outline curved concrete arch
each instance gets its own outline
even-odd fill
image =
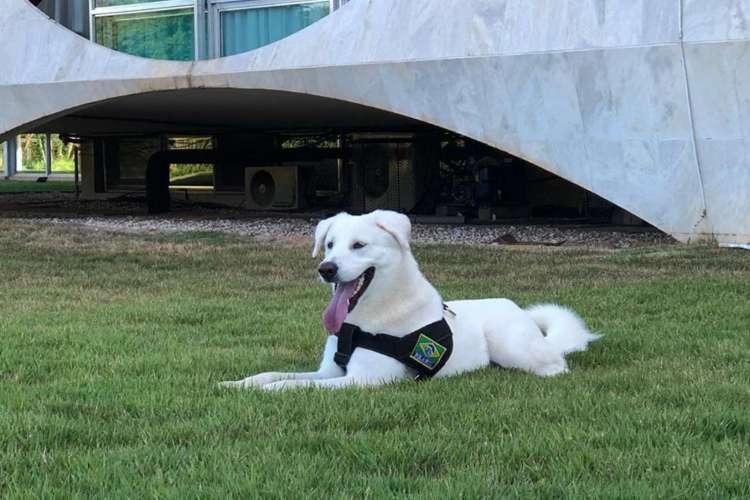
[[[149,60],[121,54],[88,42],[47,19],[25,0],[9,0],[0,14],[0,45],[8,48],[0,83],[0,137],[78,107],[125,96],[163,90],[206,88],[266,89],[313,95],[350,102],[401,115],[460,133],[523,158],[596,193],[683,240],[714,238],[722,242],[750,243],[750,175],[747,160],[750,147],[749,79],[739,79],[747,70],[749,24],[735,21],[750,11],[748,0],[633,0],[626,2],[587,0],[355,0],[316,24],[268,47],[225,58],[187,63]]]

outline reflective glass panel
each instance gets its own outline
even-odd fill
[[[180,9],[180,10],[95,17],[95,24],[96,41],[107,47],[134,55],[158,59],[189,60],[194,59],[194,21],[192,9]]]
[[[225,56],[247,51],[266,45],[286,37],[308,26],[329,14],[330,5],[327,0],[313,3],[238,10],[221,12],[221,54]]]
[[[213,188],[214,184],[214,165],[210,164],[172,164],[170,167],[170,186],[174,188]],[[169,149],[185,150],[186,149],[213,149],[213,138],[209,136],[188,136],[186,137],[170,137],[168,145]]]
[[[53,173],[73,173],[75,169],[74,166],[74,144],[65,145],[58,134],[51,134],[51,152],[52,160],[51,169]]]
[[[18,136],[18,146],[20,149],[20,160],[17,166],[18,172],[27,172],[42,173],[46,172],[46,136],[43,134],[24,134]]]

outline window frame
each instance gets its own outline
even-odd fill
[[[193,9],[194,27],[193,25],[194,37],[194,60],[198,59],[200,43],[202,38],[198,28],[204,24],[199,24],[200,16],[198,3],[202,3],[201,0],[162,0],[142,3],[103,7],[96,7],[96,0],[89,0],[90,11],[89,18],[89,27],[90,39],[92,42],[99,43],[96,39],[96,28],[95,23],[97,18],[118,16],[119,15],[152,13],[159,12],[166,12],[178,10]]]
[[[195,8],[196,0],[167,0],[149,1],[141,3],[130,4],[102,7],[96,7],[96,0],[90,0],[90,12],[92,17],[96,16],[100,17],[124,14],[145,13],[155,11],[163,11],[190,8]]]
[[[162,137],[162,151],[168,151],[205,150],[215,150],[217,141],[216,136],[212,135],[190,134],[164,134]],[[172,177],[171,168],[173,164],[169,164],[169,187],[170,191],[185,192],[191,191],[216,193],[216,163],[209,163],[203,165],[211,165],[211,175],[212,179],[210,185],[186,185],[172,184]],[[172,148],[171,141],[178,139],[210,139],[210,147],[206,148]]]
[[[187,9],[192,7],[194,19],[194,60],[224,57],[221,54],[221,13],[226,11],[285,6],[311,4],[326,0],[160,0],[141,3],[102,7],[96,7],[96,0],[89,0],[89,26],[90,40],[96,43],[96,18],[129,14],[138,14]],[[329,15],[342,6],[350,0],[328,0],[329,6]]]
[[[29,177],[73,176],[75,171],[56,170],[54,166],[55,162],[53,151],[53,136],[57,135],[59,140],[59,134],[43,132],[26,132],[10,137],[5,143],[5,149],[3,154],[5,161],[5,177],[11,177],[17,175]],[[32,135],[43,137],[43,144],[44,166],[44,170],[24,170],[23,165],[24,159],[21,136]],[[73,162],[77,161],[74,155]]]
[[[328,1],[329,7],[329,16],[334,10],[335,0],[207,0],[207,10],[208,36],[209,38],[207,46],[209,58],[230,57],[221,55],[222,34],[221,31],[221,14],[227,12],[258,9],[296,5],[301,5],[321,3],[321,1]]]

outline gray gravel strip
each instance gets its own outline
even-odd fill
[[[610,228],[574,226],[520,225],[447,225],[415,224],[413,228],[413,240],[418,243],[435,243],[493,245],[536,245],[617,248],[628,248],[642,246],[675,244],[675,240],[669,236],[654,230],[633,231],[629,230],[620,231]],[[106,217],[83,216],[79,217],[35,217],[6,219],[42,224],[69,225],[114,232],[140,233],[213,231],[252,237],[265,241],[290,239],[295,240],[312,237],[317,220],[278,218],[240,219],[187,219],[141,216]]]

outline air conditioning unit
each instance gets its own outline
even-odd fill
[[[246,208],[253,210],[294,210],[300,208],[300,196],[301,192],[300,171],[299,166],[273,166],[269,167],[245,167],[245,184]]]

